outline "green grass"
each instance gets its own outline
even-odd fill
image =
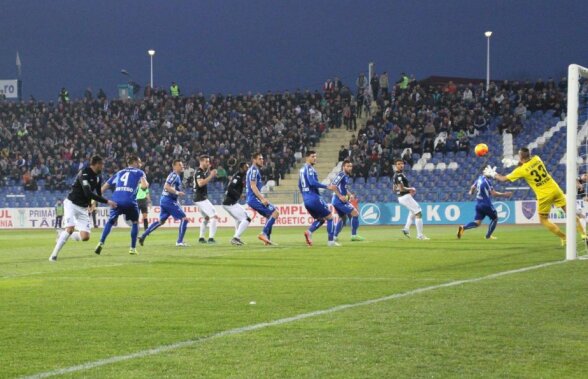
[[[301,228],[274,228],[273,238],[280,246],[263,248],[255,237],[259,230],[248,230],[244,239],[249,245],[240,248],[229,245],[230,230],[220,230],[216,247],[195,244],[195,228],[188,230],[189,249],[175,248],[176,230],[159,230],[149,237],[139,256],[128,256],[128,230],[114,230],[101,256],[92,253],[99,234],[95,232],[90,243],[68,242],[55,265],[46,261],[54,245],[55,233],[48,231],[0,231],[0,377],[19,377],[126,354],[173,343],[206,337],[222,331],[459,280],[560,260],[565,254],[557,239],[539,227],[498,227],[496,241],[484,241],[482,229],[468,231],[461,241],[455,239],[455,228],[425,226],[431,241],[406,240],[396,227],[365,227],[360,230],[367,242],[347,242],[349,230],[345,228],[342,248],[327,248],[324,229],[316,233],[314,248],[305,247]],[[163,377],[336,377],[543,377],[585,377],[588,370],[588,261],[576,261],[473,283],[449,287],[230,336],[209,339],[189,347],[64,375],[70,377],[158,378]]]

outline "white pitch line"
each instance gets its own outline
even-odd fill
[[[91,266],[83,267],[74,267],[67,269],[51,271],[46,271],[32,272],[20,274],[15,274],[0,276],[0,280],[32,276],[47,274],[62,273],[76,271],[85,270],[89,270],[103,268],[108,268],[122,266],[126,265],[131,263],[119,263],[113,264],[94,266],[90,267]],[[45,264],[55,265],[55,263],[49,262]]]
[[[321,310],[300,314],[285,318],[222,331],[208,336],[157,347],[125,355],[121,355],[89,362],[74,366],[38,373],[30,376],[22,377],[22,379],[39,379],[59,375],[88,370],[107,365],[164,353],[200,344],[217,338],[234,335],[298,321],[345,310],[379,303],[391,300],[415,295],[444,288],[453,287],[465,284],[473,283],[496,278],[508,275],[530,271],[567,262],[562,260],[500,272],[476,278],[453,281],[437,285],[429,286],[391,295],[350,304],[345,304]]]

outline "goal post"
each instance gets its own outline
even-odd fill
[[[577,209],[577,202],[576,181],[578,174],[578,130],[580,86],[580,78],[588,78],[588,68],[583,67],[576,64],[571,64],[568,68],[567,117],[567,134],[566,157],[566,201],[567,205],[566,220],[566,260],[573,260],[578,258],[577,247],[576,219]]]

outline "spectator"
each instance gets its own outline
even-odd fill
[[[219,182],[223,183],[223,186],[227,184],[228,179],[228,175],[227,172],[223,166],[218,166],[216,180],[221,181]]]
[[[357,92],[358,96],[362,96],[363,98],[363,94],[368,86],[368,81],[365,75],[365,73],[361,72],[363,73],[360,73],[356,81]]]
[[[380,81],[376,73],[373,73],[373,75],[370,81],[371,88],[372,92],[372,99],[375,100],[377,99],[380,91]]]
[[[65,87],[63,87],[60,92],[59,96],[59,100],[63,103],[68,103],[70,99],[69,98],[69,93]]]
[[[389,80],[387,72],[384,72],[380,75],[379,80],[379,86],[381,90],[382,95],[384,99],[388,99],[389,95]]]
[[[93,97],[92,89],[89,87],[87,87],[84,93],[84,99],[87,101],[92,101]]]
[[[396,83],[400,92],[404,91],[408,89],[410,83],[410,79],[408,75],[407,76],[404,72],[402,72],[400,78]]]
[[[29,170],[25,170],[22,176],[22,181],[24,189],[24,190],[29,191],[36,191],[38,188],[36,181],[33,178]]]
[[[338,162],[341,162],[349,157],[349,151],[346,149],[344,145],[341,145],[341,147],[338,154]]]
[[[465,103],[470,103],[474,101],[474,97],[473,92],[471,88],[471,82],[470,85],[464,90],[462,98]]]
[[[180,90],[179,86],[176,82],[172,82],[171,86],[170,87],[170,95],[174,98],[176,98],[180,96]]]
[[[514,111],[514,115],[521,120],[525,120],[527,116],[527,109],[523,103],[521,102],[520,102]]]

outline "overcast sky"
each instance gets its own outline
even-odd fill
[[[432,75],[485,78],[486,46],[484,30],[494,31],[491,42],[492,74],[494,78],[531,79],[563,76],[568,64],[573,62],[588,65],[588,1],[542,1],[512,0],[508,1],[446,0],[383,1],[255,0],[243,1],[221,0],[204,1],[116,0],[85,1],[75,0],[0,0],[0,80],[16,77],[15,54],[18,49],[21,57],[24,94],[44,99],[54,99],[62,86],[66,86],[74,97],[80,96],[86,87],[103,88],[110,95],[115,95],[117,84],[127,81],[119,72],[124,67],[141,86],[149,81],[148,48],[155,48],[155,85],[168,88],[172,80],[177,80],[185,93],[198,91],[231,93],[302,88],[318,88],[327,77],[339,76],[347,83],[353,82],[360,71],[366,71],[368,61],[375,62],[377,72],[388,71],[394,80],[403,70],[420,78]]]

